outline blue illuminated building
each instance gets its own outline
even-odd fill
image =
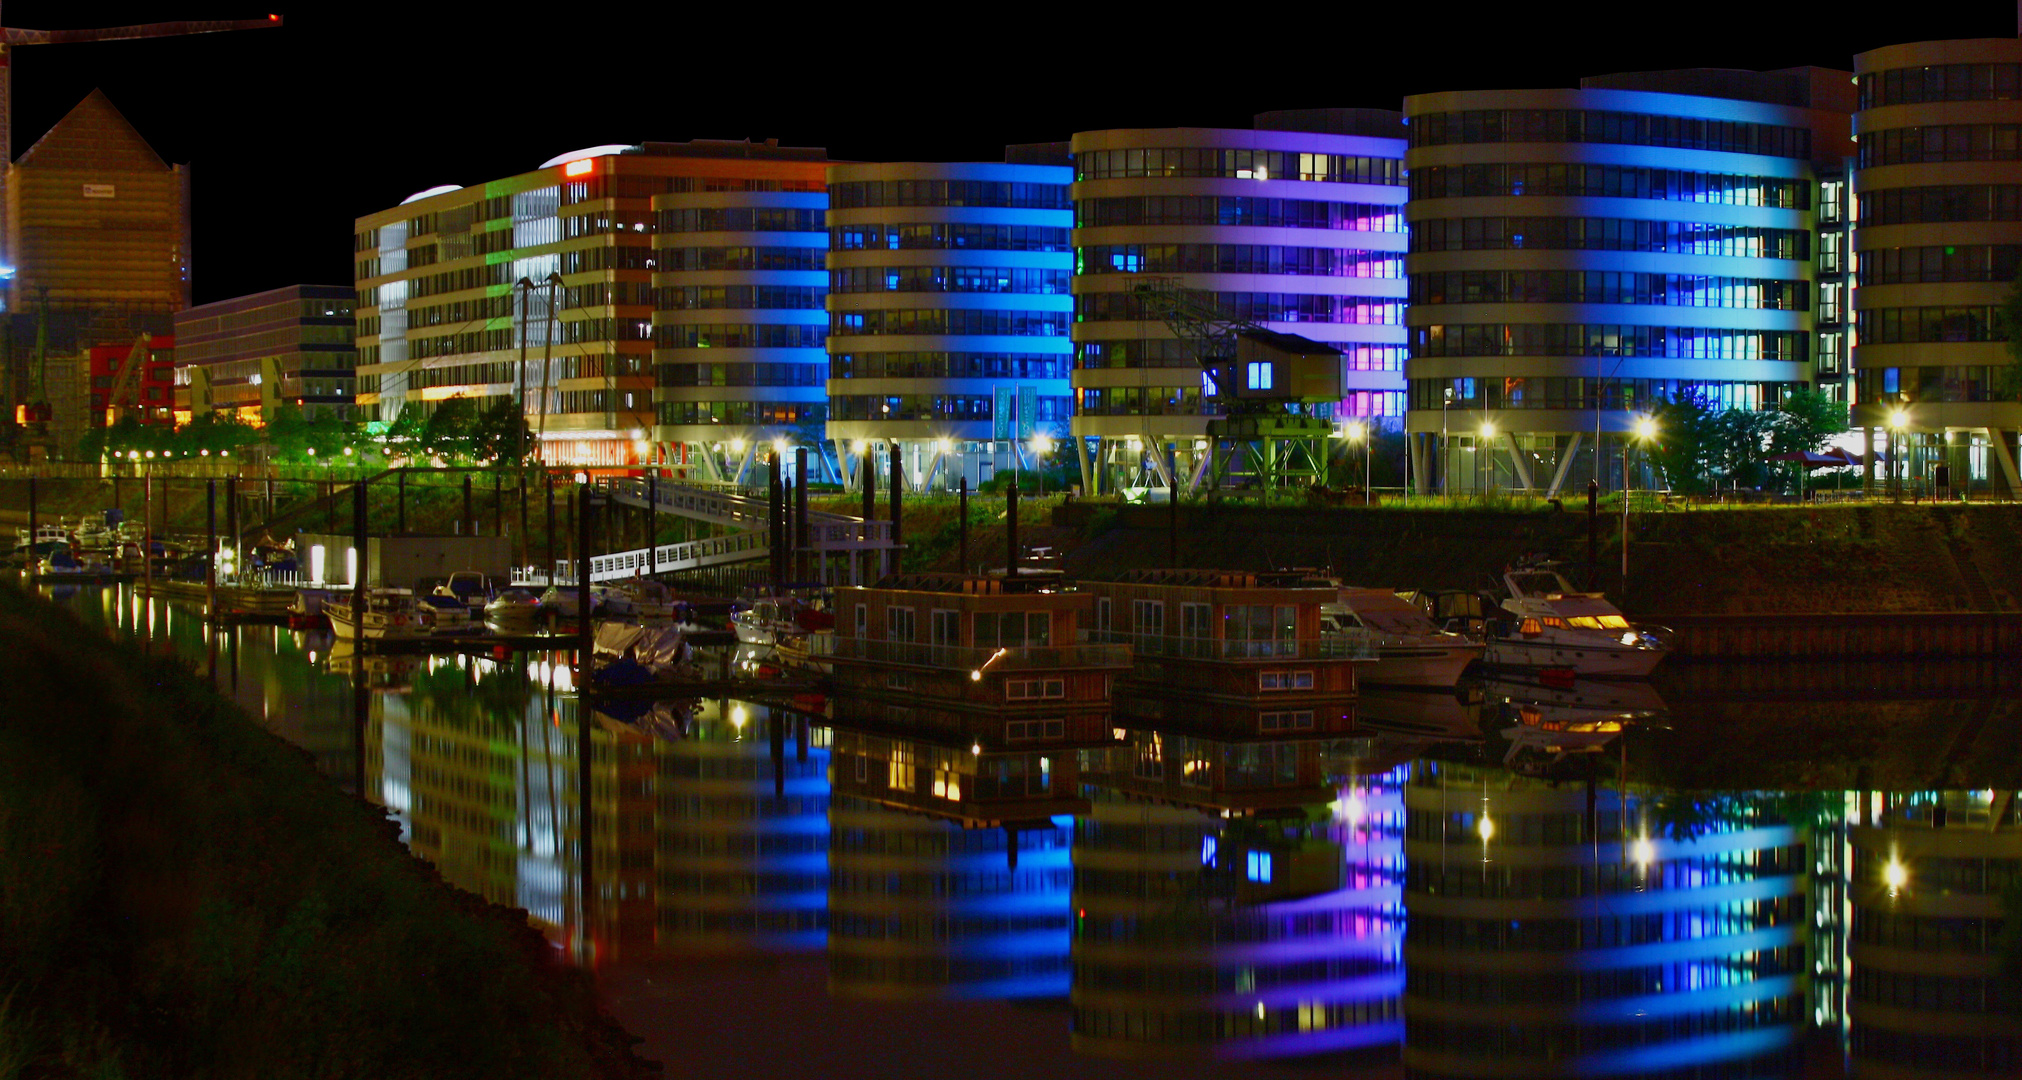
[[[1148,321],[1131,290],[1146,278],[1167,278],[1211,296],[1225,314],[1342,349],[1345,397],[1326,412],[1394,424],[1402,417],[1404,338],[1403,130],[1395,111],[1320,109],[1261,114],[1252,129],[1166,128],[1084,132],[1073,136],[1075,228],[1074,433],[1081,445],[1084,489],[1098,494],[1121,486],[1160,485],[1168,451],[1177,455],[1182,473],[1194,476],[1218,402],[1205,400],[1196,344],[1178,339],[1161,321]]]
[[[1069,418],[1070,220],[1064,146],[1010,147],[1005,163],[898,163],[830,166],[829,171],[829,436],[841,461],[853,462],[868,448],[881,477],[889,475],[889,454],[899,453],[908,485],[951,490],[964,475],[973,486],[998,471],[1025,466],[1066,438]]]
[[[1404,1067],[1410,1080],[1546,1076],[1704,1079],[1799,1075],[1808,1021],[1810,865],[1804,832],[1773,813],[1774,799],[1708,795],[1668,810],[1605,785],[1555,784],[1498,770],[1420,760],[1404,790],[1407,912]]]
[[[1922,42],[1875,49],[1855,56],[1859,85],[1856,246],[1858,259],[1855,427],[1866,429],[1869,446],[1886,439],[1897,478],[1929,478],[1938,464],[1950,465],[1950,486],[1962,490],[1970,482],[2007,498],[2022,489],[2017,467],[2017,429],[2022,427],[2022,404],[2006,381],[2011,358],[1998,311],[2022,268],[2022,88],[2022,39],[2003,38]]]
[[[1411,354],[1408,427],[1417,489],[1456,492],[1485,486],[1558,491],[1597,479],[1604,490],[1623,485],[1622,456],[1639,416],[1666,401],[1696,395],[1717,408],[1772,410],[1787,390],[1814,385],[1821,183],[1834,184],[1832,206],[1843,206],[1853,87],[1846,72],[1800,68],[1768,72],[1698,69],[1585,78],[1579,89],[1460,91],[1409,96]]]

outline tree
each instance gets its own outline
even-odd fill
[[[1649,451],[1649,458],[1671,490],[1696,494],[1710,490],[1713,468],[1712,456],[1721,436],[1717,412],[1703,395],[1695,391],[1665,403],[1652,412],[1658,434]]]
[[[502,397],[475,418],[471,433],[471,452],[479,459],[495,459],[501,462],[517,463],[532,450],[534,436],[519,405],[510,397]]]
[[[2002,298],[1995,315],[1995,330],[2003,339],[2010,361],[1997,377],[1997,392],[2005,397],[2022,398],[2022,275],[2018,275]]]
[[[1815,389],[1802,388],[1788,391],[1783,397],[1769,440],[1769,449],[1772,454],[1801,451],[1814,452],[1822,450],[1832,438],[1847,431],[1849,424],[1848,408],[1845,403],[1832,400],[1827,394]]]
[[[1731,486],[1758,487],[1767,474],[1766,458],[1768,444],[1777,419],[1775,414],[1747,409],[1725,409],[1715,412],[1712,423],[1715,436],[1709,456],[1713,471]]]

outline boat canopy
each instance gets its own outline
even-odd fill
[[[1401,636],[1438,635],[1441,630],[1426,613],[1391,590],[1378,589],[1345,588],[1340,591],[1340,600],[1365,627],[1378,633]]]

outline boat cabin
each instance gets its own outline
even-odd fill
[[[1094,629],[1086,636],[1092,641],[1130,645],[1135,660],[1129,676],[1118,683],[1118,710],[1161,724],[1192,721],[1234,734],[1229,725],[1250,725],[1245,733],[1344,732],[1352,727],[1351,703],[1356,689],[1354,664],[1368,655],[1358,645],[1341,637],[1323,634],[1322,607],[1337,599],[1334,588],[1275,582],[1249,572],[1202,570],[1142,570],[1082,585],[1094,598]]]
[[[953,574],[909,574],[889,576],[873,586],[837,588],[835,595],[836,626],[833,635],[813,635],[809,652],[831,666],[837,721],[861,720],[915,734],[938,733],[987,749],[1097,745],[1110,740],[1110,681],[1130,670],[1130,649],[1116,645],[1079,642],[1080,622],[1093,603],[1091,596],[1049,583]]]

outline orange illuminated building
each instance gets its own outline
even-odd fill
[[[590,148],[552,158],[535,171],[480,185],[429,187],[392,208],[358,218],[354,238],[359,418],[392,423],[408,408],[431,413],[452,399],[467,398],[481,412],[502,400],[520,402],[549,462],[627,469],[653,461],[681,462],[683,447],[656,440],[656,312],[713,309],[719,323],[750,323],[759,291],[750,285],[661,282],[662,225],[683,211],[663,201],[692,193],[721,193],[725,198],[825,191],[826,151],[763,143],[702,140]],[[554,294],[552,343],[549,300]]]

